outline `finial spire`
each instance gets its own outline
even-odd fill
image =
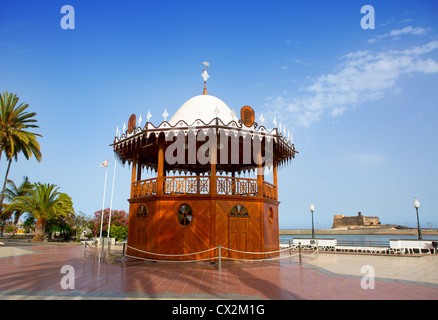
[[[207,95],[207,93],[206,82],[209,77],[209,76],[206,69],[208,69],[206,68],[210,66],[209,62],[203,62],[203,63],[205,67],[204,68],[204,72],[203,70],[202,76],[204,80],[204,88],[203,95]]]

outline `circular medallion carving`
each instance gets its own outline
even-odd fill
[[[186,204],[184,204],[180,206],[178,213],[178,221],[181,225],[185,226],[189,225],[192,220],[192,210],[190,206]]]
[[[128,133],[132,133],[135,128],[136,122],[136,118],[135,114],[132,114],[129,119],[128,124]]]
[[[255,120],[255,114],[254,110],[250,107],[249,106],[245,106],[241,108],[240,114],[242,122],[248,127],[252,126]]]

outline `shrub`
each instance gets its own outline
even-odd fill
[[[110,236],[113,236],[113,226],[122,226],[128,228],[128,215],[125,211],[121,210],[111,210],[111,227]],[[102,211],[100,210],[96,211],[94,217],[89,226],[94,236],[100,236],[101,216]],[[104,210],[102,236],[107,236],[108,229],[109,215],[110,210],[108,208]]]
[[[128,227],[123,225],[111,225],[110,234],[110,236],[116,239],[116,241],[121,241],[125,238],[127,238],[128,232]]]

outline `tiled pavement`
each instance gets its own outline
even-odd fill
[[[296,260],[286,259],[269,262],[239,262],[223,261],[221,270],[207,262],[192,263],[138,262],[128,262],[124,269],[119,262],[108,264],[92,259],[83,259],[83,247],[78,245],[45,245],[14,248],[0,247],[0,299],[239,299],[292,299],[355,300],[361,299],[382,300],[395,300],[438,299],[438,255],[415,257],[357,255],[341,254],[320,254],[312,259],[304,259],[302,266]],[[374,289],[361,289],[361,279],[371,273],[361,273],[361,268],[365,265],[373,266],[375,278]],[[61,280],[68,273],[61,273],[62,265],[71,265],[74,271],[74,289],[62,289]]]

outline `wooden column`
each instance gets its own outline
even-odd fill
[[[159,140],[158,145],[159,143],[158,156],[157,176],[157,195],[161,195],[163,194],[164,180],[164,142],[165,141]]]
[[[217,146],[215,143],[211,143],[210,146],[210,163],[211,167],[210,180],[210,195],[214,197],[217,193],[217,183],[216,172],[217,152]]]
[[[210,203],[210,248],[215,247],[216,245],[215,229],[216,223],[215,225],[216,219],[216,201],[213,197],[217,196],[217,182],[216,173],[217,151],[217,145],[216,141],[211,141],[210,146],[210,163],[211,167],[210,174],[210,197],[212,197]],[[213,257],[215,252],[211,250],[211,257]]]
[[[258,191],[258,195],[259,197],[263,197],[263,193],[264,187],[263,189],[264,175],[263,169],[262,156],[260,151],[257,155],[257,175]]]
[[[140,155],[138,155],[137,160],[137,178],[136,178],[137,180],[135,181],[141,181],[141,172],[142,168],[141,166]]]
[[[137,162],[137,153],[135,150],[133,154],[132,165],[131,183],[131,199],[132,199],[134,195],[134,191],[135,187],[134,184],[136,180]]]
[[[273,183],[275,187],[275,200],[278,200],[278,194],[277,177],[277,162],[275,157],[274,156],[273,163]]]
[[[258,192],[258,196],[261,200],[258,202],[259,206],[260,214],[260,239],[261,243],[260,243],[262,251],[266,251],[264,233],[265,233],[264,222],[265,218],[264,201],[262,200],[264,196],[264,172],[263,167],[261,149],[257,154],[257,176]],[[260,259],[261,258],[265,258],[265,255],[261,255]]]

